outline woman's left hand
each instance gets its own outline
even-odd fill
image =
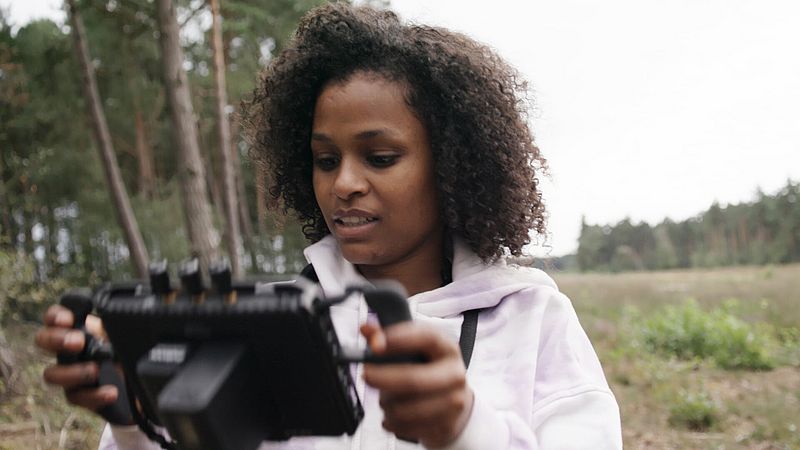
[[[466,372],[458,346],[436,330],[408,322],[394,325],[384,330],[377,325],[368,323],[361,326],[361,330],[374,354],[423,354],[428,362],[420,364],[365,364],[364,376],[366,383],[380,391],[380,404],[384,412],[383,427],[399,437],[418,440],[428,448],[443,447],[457,438],[469,419],[473,402],[473,394],[466,382]]]

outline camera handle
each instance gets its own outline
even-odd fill
[[[412,318],[408,304],[406,291],[400,283],[393,280],[381,280],[373,282],[373,286],[366,286],[348,287],[343,296],[334,298],[322,303],[318,304],[318,308],[326,308],[346,300],[351,295],[355,293],[363,294],[366,302],[370,309],[376,312],[380,326],[386,328],[404,322],[410,322]],[[337,360],[343,364],[352,363],[396,364],[409,363],[427,363],[427,358],[421,354],[399,354],[375,355],[368,347],[365,351],[349,348],[343,348]]]
[[[60,304],[68,309],[73,313],[74,319],[73,328],[82,331],[84,335],[84,347],[78,354],[60,353],[56,357],[59,364],[71,364],[89,361],[96,361],[99,366],[98,381],[84,387],[97,387],[103,385],[113,385],[117,387],[118,397],[114,403],[101,408],[97,412],[110,423],[120,425],[129,425],[134,423],[130,408],[130,404],[125,384],[122,378],[117,371],[113,361],[110,346],[101,342],[86,330],[85,325],[86,317],[92,312],[93,304],[91,291],[87,289],[77,289],[69,292],[61,297]]]

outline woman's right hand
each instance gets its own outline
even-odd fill
[[[98,380],[99,367],[96,362],[90,361],[71,364],[56,364],[48,366],[43,373],[43,378],[48,384],[60,386],[64,389],[67,400],[73,404],[87,409],[96,413],[102,407],[115,402],[118,396],[117,388],[112,385],[95,386]],[[38,347],[53,354],[64,353],[78,353],[84,348],[85,342],[83,331],[73,329],[74,317],[70,310],[60,305],[53,305],[46,312],[44,316],[44,326],[36,333],[35,342]],[[106,338],[102,323],[98,317],[90,315],[86,317],[85,326],[87,331],[101,340]]]

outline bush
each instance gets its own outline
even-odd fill
[[[647,350],[676,357],[680,359],[710,358],[720,367],[727,369],[742,369],[769,370],[775,366],[774,358],[768,353],[772,343],[768,335],[736,317],[726,309],[718,308],[708,312],[703,311],[694,300],[690,300],[680,306],[668,306],[645,321],[641,330],[642,342]]]
[[[10,320],[40,321],[43,313],[49,305],[57,302],[60,295],[66,289],[67,285],[63,279],[53,279],[46,282],[41,282],[36,279],[34,262],[27,257],[16,254],[0,251],[0,324],[5,321]]]
[[[676,427],[686,428],[693,431],[707,431],[719,423],[720,415],[718,408],[713,400],[705,392],[697,393],[693,393],[681,391],[670,409],[669,424]]]
[[[778,355],[776,358],[781,365],[800,367],[800,327],[788,327],[786,328],[778,328],[776,333],[777,339],[780,344],[778,351]]]

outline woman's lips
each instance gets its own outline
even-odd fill
[[[345,217],[341,217],[333,220],[338,224],[345,226],[358,226],[373,222],[377,220],[377,218],[371,217],[360,217],[349,216]]]
[[[376,227],[379,220],[376,216],[364,211],[353,210],[351,211],[343,211],[335,213],[333,217],[334,229],[335,235],[341,239],[351,239],[364,238]]]

